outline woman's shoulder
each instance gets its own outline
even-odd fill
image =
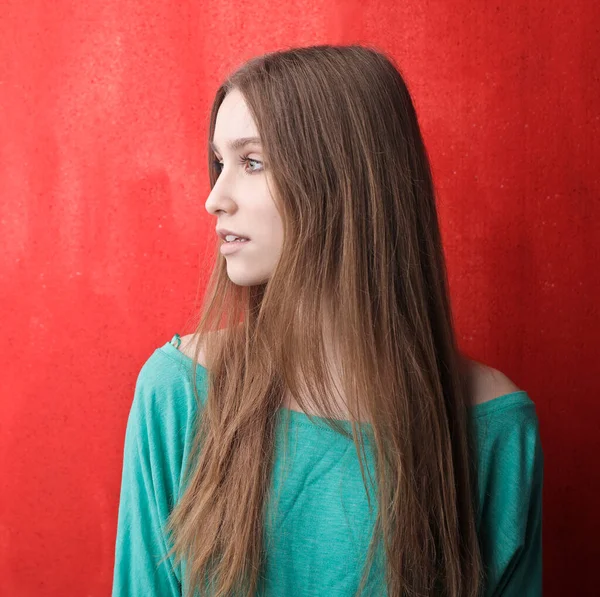
[[[470,403],[474,406],[483,404],[505,395],[522,391],[510,378],[500,371],[490,366],[474,360],[468,360],[468,380]]]
[[[171,340],[157,347],[146,359],[140,369],[136,379],[134,401],[138,403],[140,407],[147,409],[155,409],[166,417],[171,415],[178,417],[191,415],[195,409],[196,403],[192,385],[193,377],[193,362],[186,352],[190,350],[188,339],[185,344],[186,350],[182,351],[184,337],[175,334]],[[206,370],[198,364],[196,374],[196,385],[201,401],[204,401]]]
[[[500,371],[476,361],[471,361],[469,382],[470,388],[470,411],[475,428],[480,465],[483,471],[496,469],[499,462],[503,467],[515,462],[532,464],[541,451],[541,440],[536,405],[526,390],[520,388],[513,381]]]
[[[516,594],[541,594],[541,541],[544,458],[536,405],[525,390],[519,388],[499,372],[480,370],[480,387],[472,408],[476,436],[477,468],[477,482],[479,499],[478,520],[483,558],[490,572],[486,595],[502,590]]]
[[[195,360],[199,365],[205,369],[208,369],[208,366],[203,337],[196,333],[190,333],[180,337],[181,342],[178,347],[178,350],[187,357],[193,361]],[[223,331],[224,330],[218,330],[216,331],[208,332],[207,336],[211,338],[214,337],[219,338]],[[195,355],[198,343],[199,345],[197,357],[196,354]]]
[[[472,386],[470,410],[476,436],[476,447],[478,456],[480,480],[484,485],[496,483],[504,484],[509,482],[509,477],[513,475],[523,483],[538,483],[542,475],[543,467],[543,453],[536,405],[526,390],[521,389],[500,371],[475,362]]]
[[[181,336],[181,342],[178,348],[179,351],[193,361],[195,357],[196,345],[199,339],[198,334],[188,334]],[[205,368],[207,367],[204,345],[201,342],[197,358],[198,364]]]

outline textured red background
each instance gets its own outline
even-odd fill
[[[0,596],[106,596],[110,593],[124,432],[137,372],[153,350],[186,327],[207,277],[204,249],[212,246],[215,221],[203,210],[208,191],[205,149],[208,112],[216,87],[226,73],[251,56],[286,46],[354,42],[375,44],[398,59],[414,97],[436,179],[456,319],[462,346],[473,356],[503,371],[536,401],[545,453],[544,522],[545,596],[597,594],[599,472],[598,311],[600,86],[598,68],[600,10],[591,0],[477,2],[328,0],[276,4],[271,2],[29,1],[0,3],[0,197],[2,249],[0,253],[0,308],[2,313],[0,431]]]

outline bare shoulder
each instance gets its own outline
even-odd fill
[[[471,360],[469,363],[469,375],[470,393],[473,404],[480,404],[494,399],[503,395],[519,391],[521,390],[513,381],[500,371],[477,361]]]
[[[191,359],[194,360],[194,355],[196,348],[198,340],[198,336],[195,334],[188,334],[181,337],[181,342],[178,348],[178,350]],[[200,349],[198,356],[198,363],[202,366],[206,368],[206,362],[204,350],[201,344]]]
[[[181,352],[192,360],[194,360],[194,354],[196,350],[199,337],[197,334],[187,334],[181,337],[181,342],[179,348]],[[200,340],[200,347],[197,359],[197,361],[202,367],[207,368],[207,360],[203,342]],[[208,333],[212,338],[212,334],[217,334],[218,338],[222,331],[217,331]]]

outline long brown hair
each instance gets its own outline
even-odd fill
[[[345,433],[336,420],[321,324],[323,309],[334,304],[331,324],[340,345],[344,393],[352,418],[352,434],[364,479],[364,445],[356,424],[363,412],[371,423],[376,468],[378,512],[359,594],[371,566],[377,541],[383,540],[386,557],[386,584],[389,597],[422,596],[476,597],[480,593],[484,575],[476,529],[475,471],[468,411],[467,367],[456,345],[431,171],[411,97],[396,64],[382,52],[372,47],[322,45],[277,51],[245,62],[217,91],[210,118],[209,141],[213,135],[218,108],[229,90],[240,90],[255,121],[273,186],[272,195],[283,220],[284,238],[281,256],[268,282],[242,288],[228,279],[225,259],[217,252],[196,332],[196,361],[203,346],[208,372],[208,389],[185,473],[186,486],[168,521],[176,564],[185,560],[189,590],[217,597],[255,594],[262,568],[264,511],[269,496],[276,418],[285,390],[304,408],[301,387],[306,387],[334,431]],[[212,189],[218,176],[209,146],[210,185]],[[195,371],[193,367],[193,388],[199,405]]]

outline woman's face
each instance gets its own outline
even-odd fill
[[[224,99],[217,114],[213,139],[214,159],[221,164],[216,167],[220,173],[205,203],[206,210],[217,218],[216,229],[226,229],[249,240],[243,244],[237,243],[234,251],[225,255],[228,275],[232,282],[241,286],[249,286],[263,283],[268,280],[279,258],[283,241],[283,224],[267,184],[269,173],[264,164],[261,143],[255,141],[236,148],[231,147],[232,143],[240,139],[258,137],[257,129],[241,93],[234,88]]]

